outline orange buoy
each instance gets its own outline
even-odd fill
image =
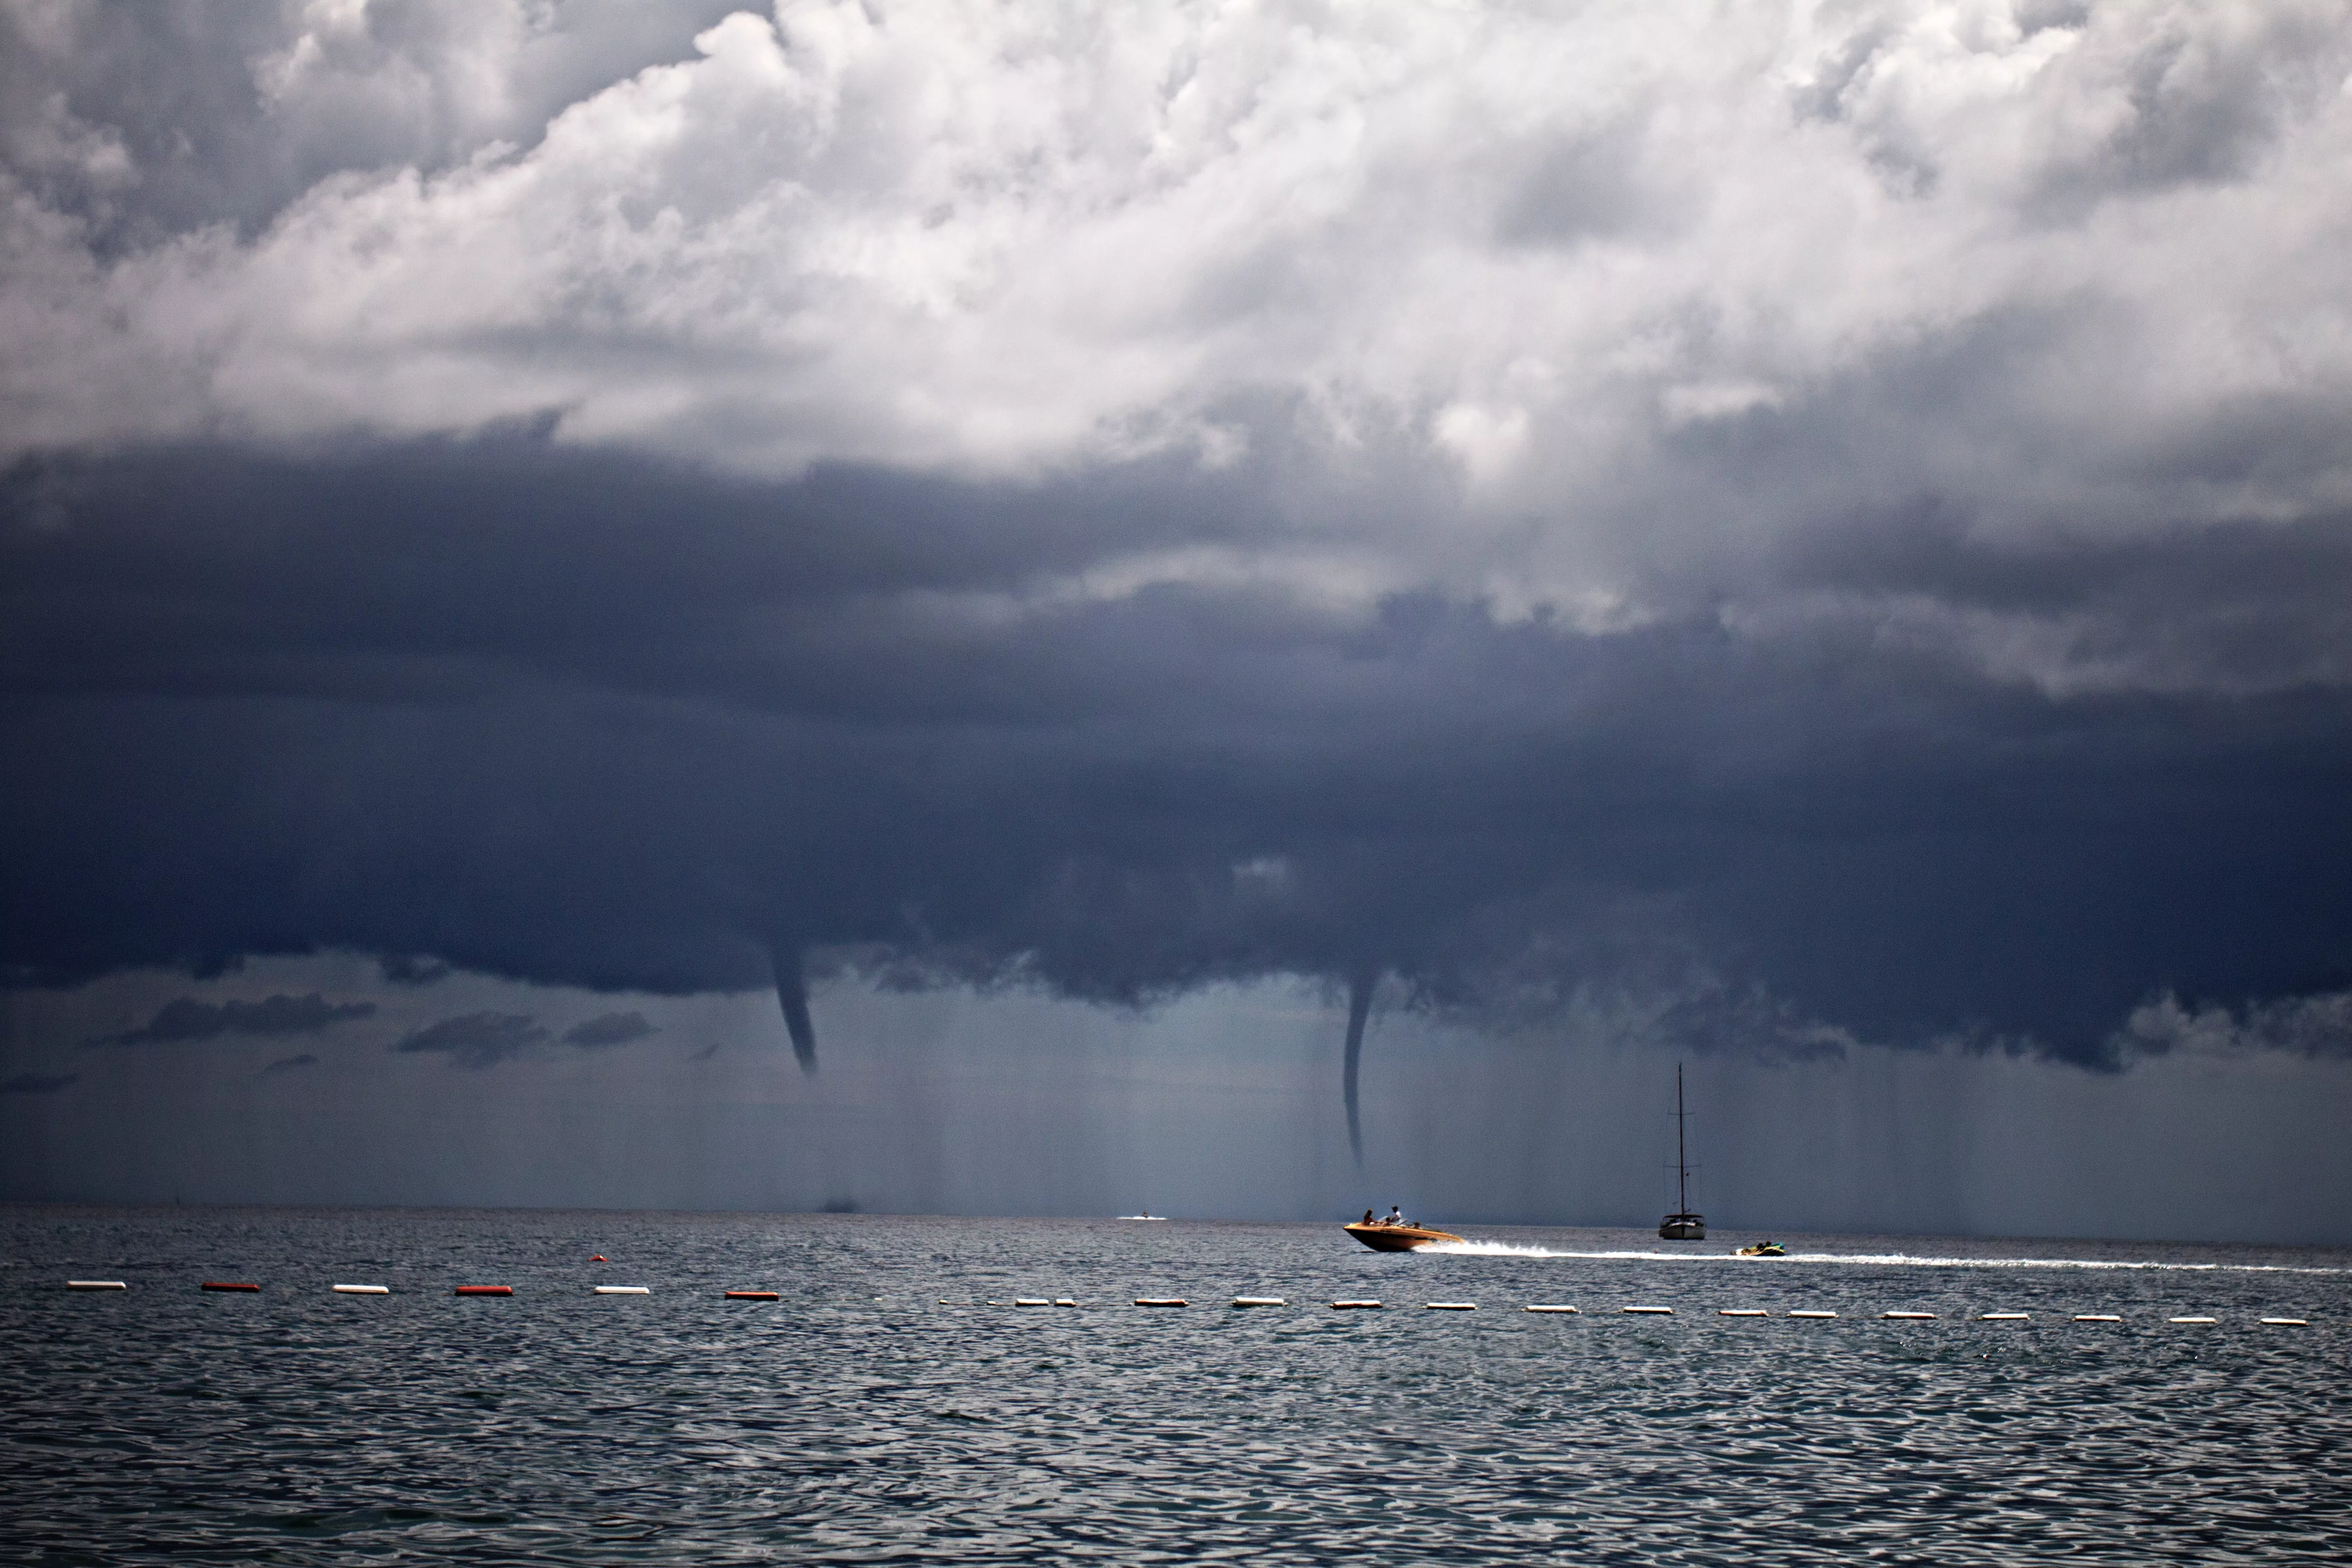
[[[207,1291],[257,1293],[261,1289],[257,1283],[207,1281],[201,1283],[200,1289]]]
[[[455,1288],[455,1294],[460,1296],[512,1296],[512,1287],[502,1285],[460,1285]]]
[[[780,1294],[774,1291],[756,1290],[728,1290],[723,1293],[725,1300],[737,1300],[775,1301],[780,1300]]]
[[[608,1261],[606,1258],[603,1255],[594,1255],[590,1261],[597,1263],[604,1263]]]

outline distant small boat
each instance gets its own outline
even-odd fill
[[[1759,1258],[1780,1258],[1786,1256],[1786,1248],[1775,1240],[1767,1240],[1737,1249],[1736,1256]]]
[[[1687,1165],[1685,1149],[1682,1067],[1678,1062],[1676,1078],[1677,1094],[1677,1140],[1678,1211],[1664,1217],[1658,1231],[1659,1238],[1677,1240],[1704,1240],[1706,1235],[1704,1215],[1689,1211],[1687,1197]]]
[[[1438,1242],[1462,1242],[1465,1239],[1454,1234],[1418,1226],[1354,1222],[1344,1225],[1343,1229],[1365,1246],[1374,1250],[1393,1252],[1412,1250]]]
[[[1117,1216],[1121,1220],[1131,1221],[1164,1221],[1168,1216],[1162,1216],[1151,1215],[1147,1213]]]

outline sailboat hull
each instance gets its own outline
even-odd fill
[[[1659,1238],[1670,1240],[1704,1240],[1706,1233],[1703,1215],[1688,1210],[1688,1166],[1686,1152],[1682,1064],[1676,1064],[1675,1092],[1677,1201],[1683,1208],[1664,1216],[1658,1230]]]

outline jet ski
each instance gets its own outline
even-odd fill
[[[1767,1240],[1737,1249],[1735,1256],[1762,1258],[1780,1258],[1786,1256],[1786,1249],[1781,1244],[1774,1240]]]

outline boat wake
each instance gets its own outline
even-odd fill
[[[1565,1251],[1497,1241],[1432,1242],[1412,1250],[1420,1253],[1466,1256],[1486,1256],[1538,1258],[1560,1258],[1607,1256],[1635,1256],[1632,1254],[1597,1254]]]
[[[1456,1243],[1433,1243],[1413,1250],[1424,1254],[1551,1259],[1579,1259],[1745,1265],[1764,1262],[1801,1262],[1884,1267],[1959,1268],[2035,1268],[2161,1272],[2268,1273],[2329,1276],[2352,1274],[2352,1269],[2329,1267],[2151,1260],[1939,1256],[1896,1253],[1849,1254],[1791,1251],[1778,1260],[1743,1258],[1728,1252],[1693,1253],[1640,1249],[1601,1250],[1555,1249],[1507,1242],[1469,1240]]]

